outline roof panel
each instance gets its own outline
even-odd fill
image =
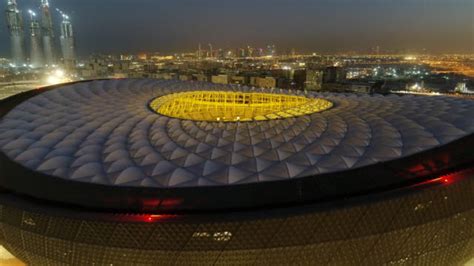
[[[114,186],[166,187],[207,186],[284,180],[322,173],[338,172],[382,161],[388,161],[443,145],[474,133],[474,116],[468,114],[474,110],[474,101],[442,97],[404,97],[340,94],[307,92],[309,97],[322,97],[334,103],[334,107],[321,113],[275,120],[248,122],[208,122],[185,120],[163,116],[152,111],[147,105],[150,101],[161,95],[192,90],[238,90],[238,87],[178,81],[148,80],[106,80],[74,84],[47,91],[20,103],[0,120],[0,150],[12,160],[32,170],[53,175],[58,178],[101,184],[114,180]],[[280,90],[286,94],[299,93]]]

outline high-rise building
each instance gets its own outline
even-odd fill
[[[25,59],[24,52],[23,26],[23,22],[20,10],[17,7],[16,0],[7,0],[6,16],[8,29],[10,34],[11,44],[11,54],[12,62],[17,65],[23,64]]]
[[[208,44],[209,48],[209,57],[212,57],[210,58],[214,57],[213,54],[213,47],[211,43]]]
[[[28,10],[30,17],[30,64],[34,67],[41,67],[43,64],[43,57],[42,53],[41,42],[40,25],[36,17],[36,13],[31,10]]]
[[[253,57],[254,55],[254,48],[250,47],[252,46],[247,46],[247,56],[249,57]]]
[[[239,48],[238,56],[242,58],[246,57],[246,50],[243,48]]]
[[[222,59],[225,58],[225,51],[222,49],[218,49],[217,51],[217,55],[218,59]]]
[[[60,31],[61,33],[60,38],[60,42],[63,59],[64,65],[67,67],[73,67],[75,62],[75,46],[74,39],[73,28],[72,24],[68,15],[58,10],[62,17],[62,21],[60,27]]]
[[[54,32],[52,24],[52,20],[49,7],[49,0],[41,0],[41,8],[42,12],[41,25],[41,30],[43,41],[43,45],[45,61],[45,64],[50,65],[54,64],[55,59],[54,56],[53,42],[54,40]]]
[[[198,59],[202,59],[203,55],[201,44],[200,42],[198,46],[197,57]]]

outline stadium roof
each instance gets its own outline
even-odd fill
[[[474,131],[474,101],[446,97],[392,96],[319,93],[278,90],[264,92],[290,94],[325,99],[335,105],[330,109],[308,115],[260,121],[238,122],[197,121],[168,117],[155,112],[148,104],[157,97],[185,91],[223,91],[262,92],[258,89],[193,82],[146,80],[104,80],[70,84],[27,97],[5,114],[0,122],[0,149],[5,160],[38,175],[46,176],[55,182],[59,179],[72,183],[90,184],[102,187],[122,187],[128,190],[142,188],[168,194],[175,189],[184,188],[237,187],[241,189],[247,185],[311,179],[319,184],[318,193],[324,195],[338,180],[327,178],[329,174],[340,174],[403,159],[418,154],[426,154],[462,139],[471,138]],[[407,176],[370,178],[361,181],[355,174],[344,178],[344,185],[371,183],[371,187],[386,186],[404,181]],[[10,168],[3,168],[1,174],[13,175]]]

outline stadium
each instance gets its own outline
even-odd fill
[[[152,264],[173,265],[240,264],[297,265],[462,265],[474,257],[474,100],[449,97],[344,94],[257,88],[171,80],[119,79],[77,82],[28,91],[0,101],[0,244],[24,262],[33,265],[73,264],[120,265]]]

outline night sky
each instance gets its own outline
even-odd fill
[[[196,50],[199,42],[203,44],[211,43],[216,47],[237,47],[249,44],[256,47],[262,47],[273,42],[281,52],[295,47],[296,51],[325,53],[347,51],[368,51],[371,47],[380,46],[380,50],[420,50],[425,48],[430,52],[474,52],[474,0],[50,0],[53,8],[57,7],[71,14],[75,28],[78,53],[83,56],[92,53],[107,53],[156,51],[165,53]],[[8,56],[10,48],[3,10],[5,10],[6,0],[1,0],[2,18],[0,22],[0,56]],[[26,9],[38,6],[39,0],[17,0],[26,20]],[[55,11],[56,23],[59,22]]]

